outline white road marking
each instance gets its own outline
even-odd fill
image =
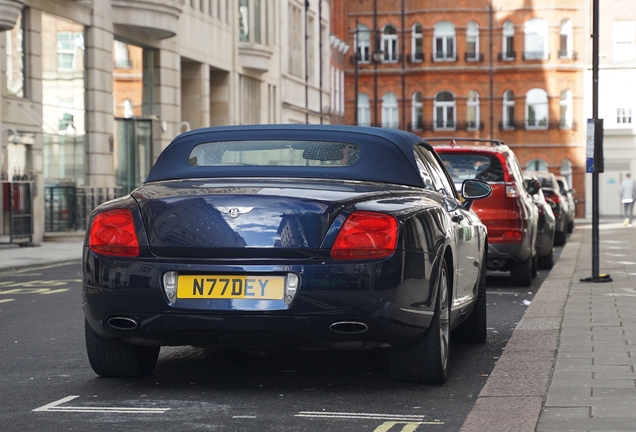
[[[5,303],[10,302],[16,300],[14,299],[2,299],[1,301],[0,299],[0,303]]]
[[[171,409],[169,408],[144,408],[122,407],[85,407],[59,406],[65,403],[77,398],[81,396],[68,396],[59,400],[35,409],[31,411],[38,412],[54,412],[87,413],[112,413],[157,414],[161,414]]]
[[[374,430],[374,432],[387,432],[395,426],[398,425],[404,425],[400,432],[415,432],[420,425],[425,423],[419,422],[396,422],[392,421],[390,422],[385,422]],[[444,424],[442,423],[434,423],[437,424]]]
[[[333,412],[320,412],[302,411],[295,415],[297,417],[323,418],[344,419],[357,419],[380,420],[385,420],[401,422],[416,422],[419,424],[427,424],[431,425],[438,424],[442,424],[444,423],[439,421],[431,422],[424,422],[425,416],[419,415],[384,414],[374,413],[355,413]]]

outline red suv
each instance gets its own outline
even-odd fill
[[[525,189],[522,171],[513,151],[500,140],[467,139],[463,138],[434,138],[426,140],[432,143],[458,187],[465,179],[474,179],[486,181],[492,186],[492,195],[488,198],[474,202],[473,207],[488,230],[488,270],[510,271],[511,282],[517,286],[529,286],[536,275],[537,269],[536,243],[538,212],[532,198]]]

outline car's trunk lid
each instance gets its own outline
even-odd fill
[[[252,180],[248,184],[228,181],[198,181],[161,182],[147,185],[132,193],[141,208],[151,251],[155,255],[164,257],[281,258],[309,258],[316,254],[329,227],[340,210],[346,205],[375,196],[391,193],[369,185],[322,182],[260,182]]]

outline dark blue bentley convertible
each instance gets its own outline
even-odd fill
[[[411,133],[388,129],[313,125],[259,125],[199,129],[180,135],[160,154],[145,183],[127,196],[103,204],[93,212],[85,240],[83,262],[83,301],[88,358],[95,373],[107,377],[147,376],[154,369],[161,346],[223,346],[240,348],[389,349],[391,375],[398,380],[443,384],[447,377],[451,333],[466,341],[481,342],[486,340],[486,296],[485,275],[487,231],[471,208],[472,200],[487,197],[491,192],[489,184],[467,179],[458,194],[440,159],[429,144]]]

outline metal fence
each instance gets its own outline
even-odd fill
[[[0,183],[0,202],[1,206],[0,219],[0,243],[32,243],[33,227],[32,200],[31,198],[32,182],[28,181],[6,181]]]
[[[47,185],[45,188],[45,232],[70,232],[86,229],[88,220],[93,209],[99,205],[112,199],[122,196],[122,187],[108,188],[78,187],[71,185]]]

